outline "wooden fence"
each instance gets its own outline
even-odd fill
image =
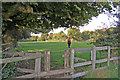
[[[3,52],[8,51],[12,51],[13,49],[13,45],[11,41],[10,43],[6,43],[1,45],[2,47],[2,53]],[[5,49],[3,49],[4,48],[5,46]]]
[[[46,50],[44,54],[38,53],[17,53],[17,52],[15,53],[9,52],[10,53],[6,52],[2,53],[4,54],[19,55],[22,57],[18,57],[8,58],[2,59],[2,63],[1,61],[0,64],[5,63],[7,63],[19,61],[33,59],[35,59],[35,69],[33,70],[29,69],[25,69],[19,68],[18,69],[23,72],[28,72],[32,74],[29,74],[21,76],[15,77],[18,78],[37,78],[44,77],[46,76],[47,78],[51,76],[51,75],[64,74],[64,76],[60,78],[74,78],[82,76],[87,74],[89,71],[85,71],[85,72],[74,73],[74,69],[75,67],[84,66],[92,64],[92,69],[90,71],[91,71],[99,70],[95,68],[96,65],[94,64],[98,63],[107,62],[107,65],[110,66],[110,61],[120,59],[120,57],[114,57],[110,58],[110,50],[113,49],[118,49],[118,47],[115,47],[105,46],[103,47],[99,47],[83,48],[78,48],[67,50],[65,50],[65,52],[63,56],[64,58],[64,69],[54,70],[50,70],[50,51],[48,50]],[[74,58],[75,52],[85,51],[89,51],[87,50],[91,50],[92,54],[92,58],[91,56],[92,60],[90,61],[86,61],[85,59],[77,58],[77,59],[85,61],[86,62],[78,63],[74,63],[74,61],[76,58],[75,56]],[[108,50],[108,57],[105,59],[96,60],[96,50]],[[41,58],[44,57],[44,65],[45,65],[44,67],[45,69],[42,73],[41,68]],[[98,69],[104,69],[108,67],[102,67]],[[69,62],[69,55],[71,55],[70,58],[70,65]],[[69,74],[67,73],[71,73],[71,75]]]

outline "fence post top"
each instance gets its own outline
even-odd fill
[[[70,49],[70,52],[74,53],[75,52],[74,49]]]

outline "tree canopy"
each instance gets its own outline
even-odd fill
[[[9,37],[14,38],[11,40],[15,40],[17,39],[12,36],[14,35],[8,35],[7,31],[15,30],[11,32],[18,37],[19,35],[20,34],[16,34],[15,31],[20,31],[27,30],[29,34],[29,32],[49,32],[51,29],[60,27],[64,27],[68,28],[74,26],[81,26],[85,24],[86,23],[88,23],[89,19],[91,19],[92,16],[96,16],[101,13],[104,12],[104,8],[105,9],[110,12],[111,12],[112,9],[109,2],[103,2],[105,3],[99,2],[59,2],[48,2],[50,3],[44,2],[3,2],[2,5],[2,14],[3,22],[2,27],[3,25],[2,32],[3,36],[6,35],[11,36]],[[21,37],[20,39],[24,38],[25,37]],[[117,3],[114,4],[117,5]]]

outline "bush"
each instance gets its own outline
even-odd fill
[[[2,71],[2,77],[3,79],[12,78],[16,76],[17,68],[16,69],[17,63],[18,62],[10,62],[12,63],[8,63],[4,69]],[[3,55],[2,58],[10,58],[12,56],[7,55]],[[2,68],[4,65],[5,64],[2,64]]]

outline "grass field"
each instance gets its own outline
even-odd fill
[[[51,66],[51,70],[55,69],[59,69],[64,68],[64,57],[63,59],[62,54],[64,54],[64,50],[67,49],[69,49],[67,43],[65,42],[18,42],[19,45],[18,50],[21,52],[27,53],[27,52],[31,53],[42,52],[40,53],[44,54],[45,50],[50,50]],[[80,42],[72,42],[71,47],[72,48],[80,48],[93,47],[94,45],[89,42],[82,41]],[[91,59],[91,51],[81,51],[83,52],[79,52],[75,53],[75,57],[77,57],[85,59],[88,61],[92,60]],[[91,68],[91,64],[90,66],[86,66],[81,68],[79,67],[75,69],[79,71],[79,69],[81,69],[80,71],[89,70]],[[106,56],[107,51],[102,51],[102,56],[103,56],[102,58],[107,58],[107,54]],[[96,58],[99,59],[101,58],[100,55],[101,57],[100,52],[97,51],[97,55]],[[106,63],[102,64],[97,64],[97,67],[104,66],[108,64]],[[81,62],[83,61],[77,61],[79,62],[74,62],[76,63]],[[35,64],[31,65],[32,66]],[[22,48],[21,46],[22,44]]]
[[[62,58],[62,54],[64,54],[64,50],[67,49],[69,49],[67,43],[65,42],[19,42],[19,45],[21,45],[25,47],[20,47],[17,49],[21,52],[30,52],[31,53],[40,52],[44,54],[45,50],[50,50],[50,51],[51,55],[50,53],[51,61],[51,69],[58,68],[59,68],[63,67],[64,59]],[[71,47],[72,48],[82,48],[95,46],[92,44],[89,43],[91,42],[72,42]],[[90,51],[85,51],[81,53],[78,53],[81,55],[78,55],[78,57],[87,59],[88,61],[90,58]],[[75,56],[77,56],[76,54]]]

